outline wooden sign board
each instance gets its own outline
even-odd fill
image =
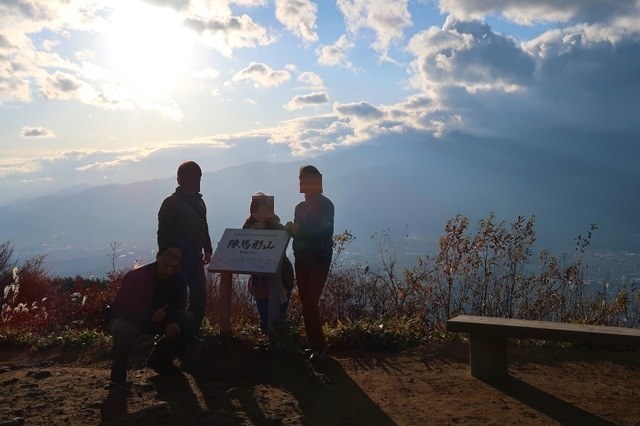
[[[235,229],[227,228],[224,232],[218,244],[208,268],[209,272],[230,272],[242,274],[259,274],[272,275],[277,273],[278,267],[285,253],[290,237],[286,231],[253,229]]]

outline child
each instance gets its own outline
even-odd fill
[[[253,229],[284,230],[284,226],[280,223],[280,219],[274,212],[274,197],[262,192],[257,192],[252,198],[250,206],[250,215],[246,220],[242,229]],[[262,275],[252,274],[248,283],[249,292],[254,296],[260,319],[259,325],[261,330],[265,333],[268,329],[269,283],[271,279],[279,278]],[[280,267],[280,314],[282,319],[285,318],[290,298],[294,283],[294,277],[293,266],[285,254]]]

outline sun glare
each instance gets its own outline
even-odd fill
[[[112,25],[109,37],[109,61],[111,68],[122,84],[129,88],[148,94],[160,94],[176,89],[184,79],[193,53],[193,41],[192,36],[182,23],[179,15],[169,9],[156,7],[135,1],[125,1],[115,6],[109,20]]]

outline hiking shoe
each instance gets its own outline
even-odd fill
[[[110,378],[111,383],[116,384],[122,384],[126,382],[127,366],[127,360],[113,361],[111,369]]]
[[[180,370],[166,354],[162,351],[154,348],[147,362],[147,367],[153,370],[157,373],[161,375],[167,375],[176,374],[180,372]]]

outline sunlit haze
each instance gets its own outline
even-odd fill
[[[187,71],[192,68],[193,47],[196,36],[184,27],[181,18],[170,10],[156,7],[144,3],[130,2],[117,2],[105,31],[105,40],[109,67],[113,70],[118,81],[124,86],[133,90],[138,90],[144,95],[151,97],[155,94],[168,94],[180,88],[182,82],[188,79]]]

